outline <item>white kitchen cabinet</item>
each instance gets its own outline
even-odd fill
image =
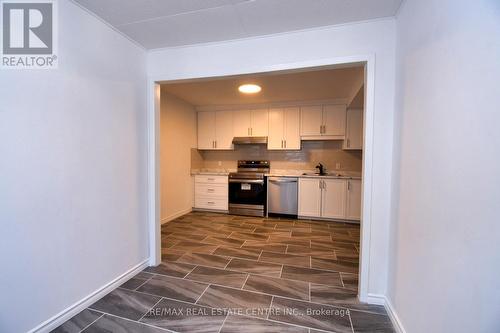
[[[297,107],[289,107],[287,108],[275,108],[269,110],[269,126],[268,145],[268,149],[273,150],[300,150],[300,109]]]
[[[324,179],[322,186],[322,207],[321,211],[322,211],[321,217],[326,218],[337,218],[341,219],[345,218],[346,197],[346,193],[347,183],[345,179]]]
[[[363,145],[363,109],[347,109],[346,122],[346,136],[344,142],[343,149],[348,150],[361,150]]]
[[[306,217],[321,217],[321,209],[322,197],[321,180],[318,178],[300,178],[298,186],[298,215]]]
[[[344,139],[345,135],[346,109],[345,105],[333,105],[311,106],[307,106],[301,107],[301,112],[300,133],[302,140],[339,140]]]
[[[210,175],[195,175],[194,202],[194,209],[208,210],[227,211],[228,209],[228,176]]]
[[[232,149],[233,129],[233,113],[230,111],[221,111],[213,112],[198,112],[198,149],[203,150],[225,150]]]
[[[235,137],[246,137],[250,136],[253,137],[268,136],[268,109],[256,109],[254,110],[249,110],[233,111],[233,118],[234,124],[233,131]]]
[[[357,179],[347,180],[347,185],[346,208],[346,219],[353,220],[360,220],[361,216],[361,180]]]

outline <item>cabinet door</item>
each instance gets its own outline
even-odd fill
[[[255,137],[268,136],[268,110],[266,109],[259,109],[257,110],[252,110],[251,113],[251,128],[250,135]]]
[[[301,117],[300,126],[300,136],[317,136],[321,135],[322,117],[322,106],[306,106],[300,108]]]
[[[299,178],[298,195],[298,216],[315,217],[321,217],[321,197],[320,180],[316,178]]]
[[[276,150],[280,150],[284,148],[284,113],[283,109],[279,108],[269,109],[269,126],[268,145],[268,149]]]
[[[346,138],[344,142],[344,149],[362,149],[363,141],[363,109],[347,109],[346,126]]]
[[[323,182],[324,186],[322,192],[322,217],[327,218],[338,218],[345,219],[346,193],[347,183],[345,179],[324,179]]]
[[[215,149],[233,149],[232,143],[233,137],[233,111],[217,111],[215,114]]]
[[[290,150],[300,150],[301,146],[300,133],[300,109],[297,107],[293,107],[289,108],[284,108],[284,129],[285,149]]]
[[[355,220],[360,220],[361,214],[361,180],[347,180],[347,191],[346,214],[346,219]]]
[[[233,131],[234,137],[245,137],[250,136],[251,122],[251,111],[249,110],[243,110],[239,111],[234,111],[233,114]]]
[[[346,116],[346,105],[324,105],[323,108],[323,124],[324,126],[323,135],[332,136],[345,136]]]
[[[198,112],[198,124],[197,133],[198,145],[198,149],[214,149],[215,135],[215,112]]]

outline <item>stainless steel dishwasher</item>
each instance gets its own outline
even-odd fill
[[[271,214],[292,215],[296,217],[298,212],[298,178],[294,177],[268,177],[268,213]]]

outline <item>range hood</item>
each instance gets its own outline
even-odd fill
[[[261,144],[267,144],[268,138],[264,136],[260,137],[234,137],[232,143],[235,145],[242,145]]]

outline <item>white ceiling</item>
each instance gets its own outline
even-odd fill
[[[403,0],[141,0],[74,0],[103,19],[147,49],[206,43],[279,33],[351,22],[394,16]]]
[[[178,97],[195,106],[237,105],[271,103],[316,100],[344,99],[349,100],[355,97],[364,81],[364,70],[362,66],[357,67],[328,69],[278,74],[243,75],[235,77],[206,80],[189,81],[176,83],[162,84],[162,90]],[[252,95],[243,94],[238,91],[238,86],[245,83],[258,83],[262,88],[262,92]]]

